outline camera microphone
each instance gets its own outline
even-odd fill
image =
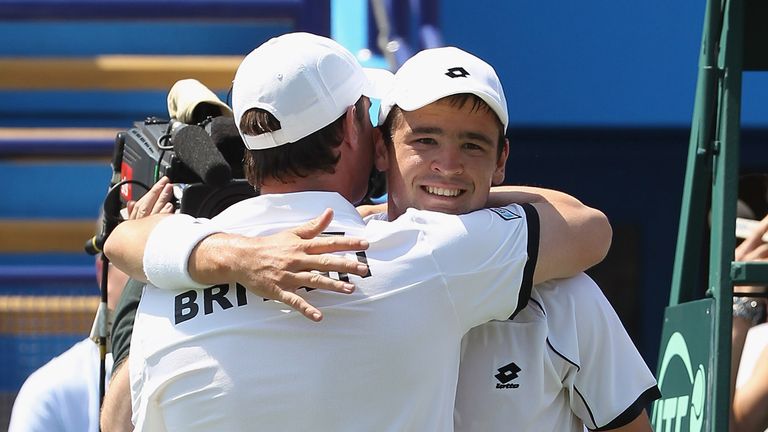
[[[89,255],[95,256],[103,250],[103,246],[106,240],[104,236],[100,235],[96,235],[89,239],[85,242],[84,247],[85,252]]]
[[[234,121],[234,118],[229,116],[222,116],[213,118],[210,124],[210,133],[212,140],[216,147],[230,166],[232,170],[232,178],[244,178],[243,163],[244,153],[246,149]]]
[[[203,84],[195,79],[184,79],[176,82],[171,88],[167,97],[167,104],[169,116],[187,124],[192,124],[201,122],[208,116],[213,117],[227,115],[232,117],[232,112],[230,108],[217,97],[216,94]]]
[[[205,184],[216,187],[221,187],[227,184],[232,178],[231,168],[220,152],[216,148],[210,136],[202,127],[194,125],[181,125],[172,132],[171,139],[176,156],[193,172],[199,176]]]

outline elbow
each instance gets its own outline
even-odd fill
[[[120,235],[116,235],[115,232],[118,228],[116,228],[106,239],[104,243],[102,252],[113,262],[118,258],[117,253],[118,252],[116,246],[120,241],[115,239]]]
[[[131,277],[146,282],[146,276],[143,275],[143,268],[140,260],[138,266],[131,266],[130,246],[126,245],[127,239],[123,236],[124,230],[122,224],[113,230],[104,243],[102,252],[116,268],[129,275]]]
[[[126,254],[128,250],[131,239],[131,229],[125,230],[131,221],[127,221],[116,226],[114,229],[106,239],[104,243],[102,252],[107,256],[111,262],[119,267],[125,264]]]
[[[590,228],[584,231],[587,236],[582,244],[586,246],[581,248],[582,254],[582,266],[586,269],[598,264],[604,260],[607,255],[611,245],[613,232],[611,225],[606,215],[601,211],[594,209],[590,209],[586,224],[584,225]]]
[[[596,261],[594,264],[601,262],[607,255],[612,242],[613,231],[610,222],[605,214],[598,210],[593,210],[596,213],[595,218],[596,231],[595,240],[595,257]]]

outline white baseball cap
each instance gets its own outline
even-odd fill
[[[331,39],[308,33],[290,33],[271,39],[247,55],[238,68],[233,83],[232,97],[235,120],[246,147],[253,150],[267,149],[294,142],[319,130],[336,120],[363,95],[379,99],[388,89],[392,81],[392,72],[376,69],[364,69],[349,51]],[[243,134],[240,130],[240,119],[245,112],[253,108],[263,109],[273,114],[282,126],[279,130],[254,136]]]
[[[444,97],[464,93],[473,94],[485,101],[496,114],[503,125],[505,133],[508,125],[508,113],[506,101],[501,83],[493,67],[479,58],[458,48],[452,47],[442,47],[421,51],[406,61],[396,73],[391,91],[382,98],[379,114],[379,124],[383,123],[391,110],[396,105],[407,112],[419,109]]]

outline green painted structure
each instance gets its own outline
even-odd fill
[[[761,0],[708,0],[703,29],[696,93],[670,299],[665,315],[657,373],[663,397],[654,404],[651,418],[656,431],[728,431],[730,396],[730,367],[733,286],[768,283],[768,263],[734,262],[736,206],[740,168],[739,149],[743,71],[768,71],[768,3]],[[704,275],[699,269],[704,261],[705,240],[709,247],[707,270]],[[707,288],[703,299],[697,296],[703,283]]]

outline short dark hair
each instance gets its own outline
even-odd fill
[[[335,150],[341,143],[344,118],[344,113],[337,120],[319,130],[299,140],[273,148],[261,150],[246,150],[244,157],[244,168],[246,177],[250,184],[258,188],[262,185],[265,178],[273,178],[285,184],[291,176],[306,177],[317,171],[333,173],[340,156]],[[254,108],[244,113],[240,121],[240,129],[242,133],[249,135],[257,135],[278,130],[282,127],[279,120],[270,113],[262,109]],[[359,122],[365,119],[364,114],[365,105],[362,97],[354,104],[357,112],[356,118]]]
[[[467,93],[450,95],[440,99],[437,101],[446,101],[452,106],[462,108],[468,103],[472,104],[471,111],[480,111],[491,112],[496,120],[499,128],[499,134],[497,138],[497,157],[501,157],[505,142],[504,127],[495,112],[485,101],[475,94]],[[387,117],[380,127],[383,138],[387,146],[393,145],[393,130],[396,126],[402,114],[402,109],[395,105],[389,112]]]

